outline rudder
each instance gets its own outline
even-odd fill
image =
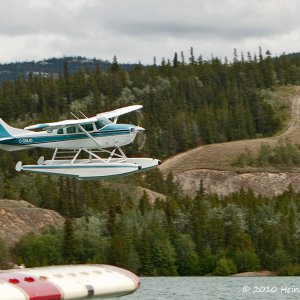
[[[7,129],[9,128],[6,128],[11,126],[9,126],[0,118],[0,139],[4,138],[8,138],[12,137],[12,136]]]
[[[6,123],[5,122],[1,117],[0,119],[0,140],[12,138],[14,138],[15,135],[23,134],[27,134],[31,132],[30,131],[22,129],[12,127]]]

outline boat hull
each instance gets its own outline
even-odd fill
[[[140,280],[136,275],[124,269],[107,265],[72,265],[68,266],[56,266],[25,269],[0,271],[0,290],[1,300],[72,300],[79,299],[104,298],[121,296],[129,294],[138,289],[140,285]]]

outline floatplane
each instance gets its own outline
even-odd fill
[[[24,171],[45,174],[52,174],[66,176],[71,176],[81,179],[92,179],[111,178],[128,175],[135,173],[145,171],[157,167],[161,161],[151,158],[127,158],[121,147],[131,144],[139,134],[143,134],[145,129],[139,126],[128,124],[123,124],[117,123],[119,116],[142,109],[142,105],[132,105],[111,111],[100,113],[93,117],[89,118],[80,112],[84,118],[80,119],[72,113],[75,119],[66,120],[57,122],[45,123],[28,126],[23,129],[15,128],[10,126],[0,119],[0,148],[9,151],[14,151],[33,148],[46,148],[54,150],[53,158],[46,160],[42,155],[38,160],[36,165],[23,165],[20,161],[16,164],[15,171]]]

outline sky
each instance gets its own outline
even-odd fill
[[[154,56],[159,63],[162,58],[173,59],[175,52],[179,53],[183,51],[187,61],[190,51],[193,46],[195,58],[201,55],[206,59],[212,56],[232,58],[233,49],[237,48],[238,53],[249,51],[256,54],[260,45],[264,51],[268,50],[274,55],[279,55],[283,53],[300,52],[300,20],[299,16],[300,0],[0,0],[0,63],[20,61],[38,61],[46,58],[68,56],[83,56],[111,61],[114,55],[121,63],[135,63],[152,64]]]

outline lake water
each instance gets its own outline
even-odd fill
[[[296,299],[300,299],[300,277],[143,277],[141,280],[141,286],[139,290],[130,295],[113,299],[132,300],[197,300],[228,300],[253,299],[266,300],[270,299],[275,300]]]

